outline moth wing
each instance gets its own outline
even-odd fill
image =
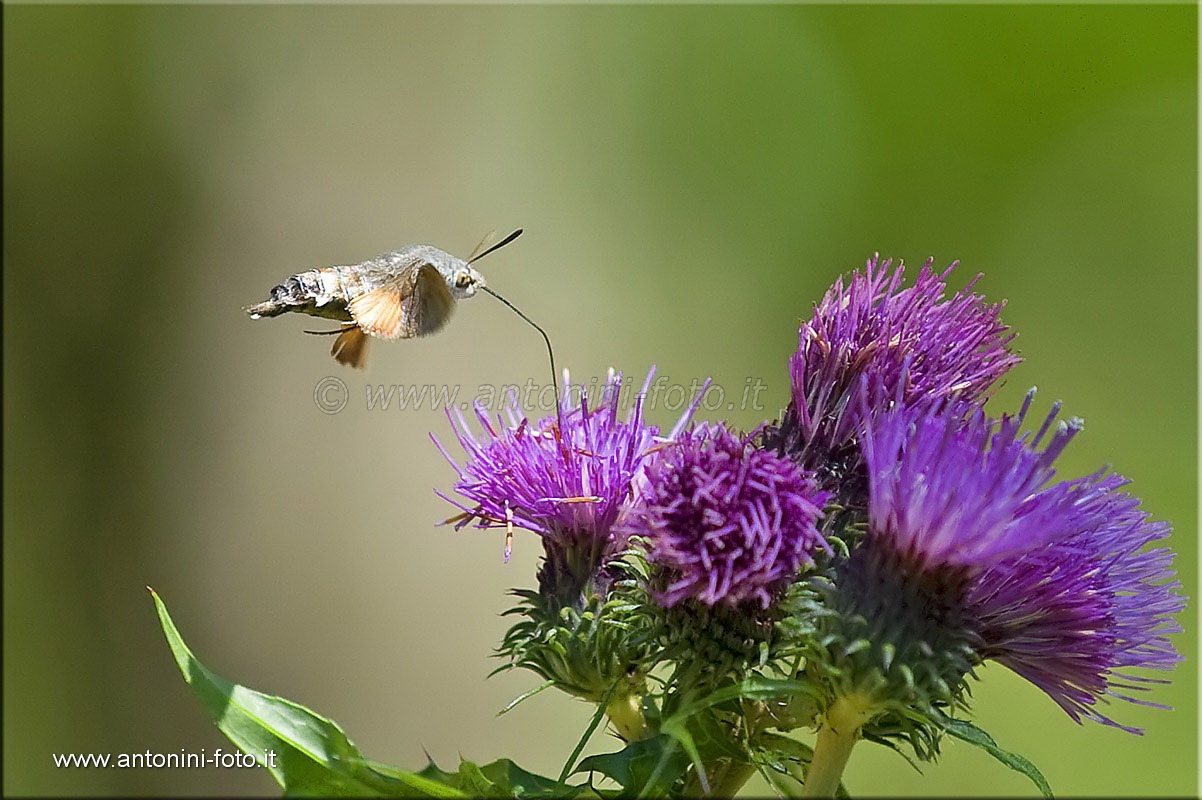
[[[454,307],[454,299],[441,274],[432,264],[408,267],[396,278],[375,289],[357,296],[348,303],[348,309],[357,324],[364,332],[385,339],[410,338],[434,333],[446,323]]]
[[[339,363],[359,369],[364,367],[369,340],[368,336],[358,327],[351,327],[343,330],[337,337],[331,349],[331,354]]]
[[[455,300],[445,279],[432,265],[425,265],[417,280],[417,288],[409,301],[412,307],[410,314],[415,323],[416,335],[423,336],[432,334],[440,330],[449,320],[455,306]]]

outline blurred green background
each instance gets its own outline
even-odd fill
[[[1066,477],[1114,464],[1156,517],[1172,521],[1186,592],[1196,597],[1197,10],[1189,6],[617,7],[44,7],[4,5],[4,789],[7,794],[275,794],[262,770],[54,770],[51,752],[174,752],[228,746],[179,680],[143,586],[156,587],[199,656],[224,676],[299,701],[339,721],[369,757],[404,765],[510,756],[532,770],[555,773],[589,719],[585,705],[545,692],[502,719],[495,711],[538,679],[518,672],[485,680],[510,586],[531,586],[539,545],[519,534],[512,563],[502,564],[500,536],[433,527],[453,510],[433,494],[454,476],[426,436],[448,430],[441,410],[367,410],[368,384],[487,384],[546,380],[538,336],[490,297],[463,303],[449,329],[430,340],[376,345],[365,374],[338,368],[301,318],[252,323],[240,311],[293,271],[359,260],[414,241],[465,254],[488,229],[527,228],[522,240],[480,264],[492,285],[550,330],[560,359],[580,379],[614,366],[640,377],[652,363],[674,381],[709,376],[728,388],[762,377],[766,411],[733,410],[730,421],[751,428],[783,407],[797,324],[834,277],[879,251],[917,264],[962,259],[956,286],[983,271],[982,290],[1001,300],[1025,358],[990,406],[1011,409],[1030,385],[1088,423],[1061,462]],[[976,719],[1004,745],[1033,759],[1060,795],[1195,795],[1197,759],[1196,612],[1189,608],[1177,643],[1188,659],[1154,696],[1176,709],[1112,708],[1118,720],[1147,728],[1145,737],[1070,721],[1046,696],[1000,667],[985,668],[975,694]],[[1034,787],[973,749],[954,742],[924,776],[872,744],[856,748],[845,782],[853,795],[1031,795]],[[315,408],[313,386],[329,374],[348,382],[351,402],[336,416]]]

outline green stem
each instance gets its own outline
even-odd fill
[[[613,698],[605,709],[610,721],[619,734],[625,741],[630,742],[647,738],[648,734],[648,726],[641,709],[641,697],[634,693],[627,694],[623,693]]]
[[[840,784],[842,775],[853,747],[858,738],[861,726],[873,716],[874,708],[865,697],[858,695],[838,697],[824,713],[802,795],[811,798],[834,798]]]
[[[613,696],[617,687],[616,682],[606,693],[598,707],[587,728],[565,764],[557,781],[558,784],[566,786],[566,779],[571,775],[577,759],[580,755],[588,741],[604,717],[604,710]]]

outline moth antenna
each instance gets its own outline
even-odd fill
[[[486,285],[481,285],[480,288],[500,301],[538,331],[544,340],[548,351],[555,395],[555,400],[557,416],[559,412],[560,400],[559,386],[556,373],[555,361],[551,342],[546,332],[536,323],[501,295]],[[520,230],[510,235],[502,245],[514,238],[522,231]]]
[[[302,332],[311,335],[335,335],[343,333],[356,327],[354,324],[350,326],[346,326],[338,329],[322,331],[314,331],[306,330]]]
[[[522,234],[524,229],[517,229],[500,242],[489,247],[482,252],[469,258],[466,263],[471,264],[489,254],[512,242]]]
[[[479,242],[467,258],[468,264],[475,259],[477,255],[496,234],[496,230],[494,229],[488,232]]]

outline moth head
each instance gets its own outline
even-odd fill
[[[466,264],[454,270],[449,283],[449,287],[457,300],[474,296],[479,288],[485,284],[485,278],[477,271]]]

